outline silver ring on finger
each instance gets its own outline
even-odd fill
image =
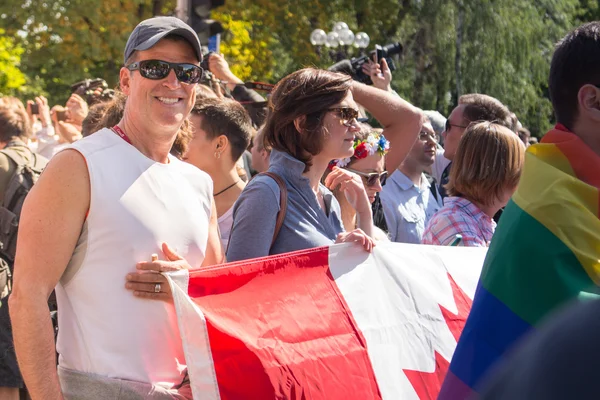
[[[154,293],[160,293],[161,291],[161,285],[160,283],[156,283],[154,287]]]

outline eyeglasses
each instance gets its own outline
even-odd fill
[[[142,77],[153,80],[160,80],[166,78],[172,69],[180,82],[188,84],[194,84],[199,82],[203,74],[202,68],[196,65],[188,63],[174,63],[158,60],[142,60],[144,61],[135,62],[125,67],[130,71],[139,70]]]
[[[425,142],[426,142],[430,140],[434,142],[435,143],[437,143],[436,137],[432,135],[428,132],[422,131],[421,133],[420,131],[419,140]]]
[[[358,125],[354,125],[358,122],[357,120],[359,116],[359,111],[353,108],[349,107],[341,107],[337,108],[331,108],[326,110],[335,112],[340,117],[342,125],[349,127]],[[354,124],[353,121],[357,121]]]
[[[388,175],[388,171],[384,171],[381,173],[377,173],[375,172],[371,173],[367,173],[348,168],[343,168],[348,171],[352,172],[362,177],[365,181],[366,185],[370,187],[375,185],[379,181],[380,185],[383,186],[385,185]]]
[[[466,130],[467,126],[463,126],[450,123],[450,122],[447,118],[445,125],[445,131],[449,131],[454,125],[454,127],[465,128]]]

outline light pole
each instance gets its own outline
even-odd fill
[[[189,24],[189,16],[190,4],[190,0],[177,0],[176,13],[177,18],[178,18],[185,22]]]
[[[369,45],[370,37],[364,32],[359,32],[355,34],[344,21],[335,23],[331,32],[327,33],[321,29],[316,29],[311,33],[310,38],[311,43],[315,48],[316,52],[320,57],[323,44],[329,49],[329,54],[332,60],[339,61],[348,57],[348,52],[349,46],[353,45],[363,53],[365,48]]]

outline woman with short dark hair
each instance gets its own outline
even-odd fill
[[[192,124],[193,134],[187,150],[183,156],[183,160],[197,167],[210,175],[213,182],[213,197],[217,213],[221,242],[224,248],[227,247],[232,221],[233,206],[246,185],[245,181],[240,177],[236,164],[250,143],[250,138],[253,132],[252,123],[250,116],[243,106],[235,100],[215,98],[206,98],[196,102],[189,118]]]
[[[371,206],[362,181],[358,175],[337,167],[325,178],[324,185],[319,181],[332,160],[350,157],[354,154],[354,137],[359,130],[357,101],[369,111],[393,136],[404,137],[404,143],[412,142],[419,131],[421,118],[419,111],[404,101],[381,91],[353,81],[349,76],[323,70],[308,68],[291,74],[278,83],[269,99],[269,112],[263,132],[265,145],[271,152],[269,172],[274,173],[284,180],[287,193],[287,207],[284,220],[278,235],[274,238],[281,191],[273,178],[266,176],[258,176],[250,182],[234,206],[234,220],[227,255],[228,261],[246,259],[344,242],[358,242],[370,251],[373,245],[371,237],[373,226]],[[339,204],[329,189],[339,187],[357,214],[357,228],[349,232],[344,232]],[[406,153],[398,152],[397,157],[405,158]]]

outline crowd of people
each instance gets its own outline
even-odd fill
[[[18,212],[18,245],[11,259],[12,293],[1,303],[0,399],[17,399],[25,381],[32,398],[157,398],[190,398],[183,352],[169,302],[171,291],[164,275],[155,273],[249,259],[339,243],[355,242],[369,252],[381,241],[436,245],[489,246],[503,210],[519,183],[530,135],[504,103],[486,94],[464,94],[446,119],[439,112],[424,112],[391,90],[392,75],[385,60],[362,67],[374,84],[367,86],[347,75],[313,68],[297,70],[277,83],[263,108],[264,97],[243,85],[220,54],[210,54],[206,72],[199,67],[203,57],[198,37],[189,27],[174,17],[156,17],[135,26],[125,49],[118,90],[109,98],[91,105],[81,96],[73,93],[65,105],[52,106],[42,95],[23,104],[16,98],[0,97],[0,198],[4,199],[16,171],[37,165],[43,169]],[[56,290],[59,334],[55,345],[47,298]],[[212,84],[204,84],[209,71]]]

